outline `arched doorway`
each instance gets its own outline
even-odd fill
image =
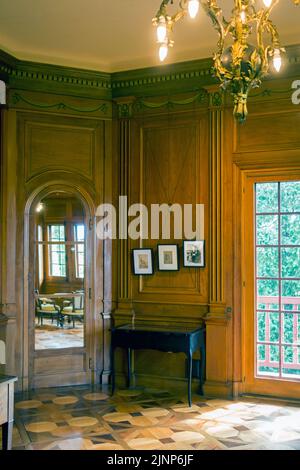
[[[24,276],[24,376],[28,378],[23,388],[38,388],[92,383],[96,378],[95,370],[96,354],[96,325],[94,285],[95,281],[95,239],[93,219],[95,212],[92,202],[87,194],[68,184],[52,184],[38,190],[28,200],[25,211]]]

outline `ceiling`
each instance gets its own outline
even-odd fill
[[[151,19],[156,14],[161,0],[0,0],[0,48],[20,59],[52,64],[62,65],[106,72],[114,72],[158,65],[155,28],[151,25]],[[202,11],[195,21],[187,18],[176,25],[174,37],[175,45],[165,63],[171,63],[210,57],[216,46],[217,35],[208,17]],[[275,9],[272,17],[279,30],[282,45],[300,44],[300,7],[296,7],[291,0],[280,0],[280,4]],[[233,0],[220,0],[219,4],[227,14],[232,8]],[[262,5],[262,0],[256,2]]]

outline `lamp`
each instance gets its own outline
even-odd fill
[[[214,75],[220,80],[222,89],[229,89],[233,96],[234,104],[234,116],[240,122],[245,122],[247,115],[247,100],[249,92],[252,88],[260,86],[262,80],[268,73],[270,66],[270,59],[272,60],[274,69],[279,73],[282,63],[282,54],[285,50],[280,46],[279,37],[276,27],[270,19],[270,15],[274,7],[278,4],[280,0],[233,0],[232,17],[227,21],[224,17],[222,10],[218,5],[218,0],[177,0],[178,10],[172,17],[168,13],[167,8],[169,4],[173,5],[176,0],[163,0],[157,14],[152,21],[157,30],[157,36],[159,47],[159,55],[161,62],[166,59],[170,47],[173,47],[174,42],[171,38],[174,26],[177,22],[188,14],[192,19],[197,16],[200,4],[211,20],[219,35],[217,50],[213,57],[214,67]],[[296,5],[300,5],[300,0],[291,0]],[[266,34],[271,39],[265,44]],[[260,2],[262,6],[256,8]],[[231,45],[227,46],[230,41]]]

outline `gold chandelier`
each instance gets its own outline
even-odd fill
[[[278,4],[279,0],[233,0],[234,6],[231,17],[228,21],[224,18],[222,10],[218,5],[218,0],[163,0],[157,13],[152,21],[157,30],[157,39],[159,46],[159,60],[164,61],[168,54],[169,48],[174,46],[174,42],[171,38],[174,26],[177,22],[188,14],[192,19],[196,17],[201,5],[206,13],[210,18],[214,28],[218,31],[219,38],[216,51],[213,57],[213,64],[214,75],[220,80],[222,89],[229,89],[234,98],[234,116],[240,122],[245,122],[247,115],[247,100],[249,91],[253,88],[260,86],[262,78],[266,76],[270,67],[270,59],[272,60],[274,69],[279,73],[282,63],[282,53],[285,49],[280,46],[279,36],[276,27],[270,19],[270,15],[274,7]],[[178,11],[172,15],[168,14],[168,7],[174,4],[174,1],[178,1]],[[295,5],[300,5],[300,0],[292,0]],[[268,44],[264,44],[267,34],[269,38]],[[257,8],[256,3],[261,3],[261,8]]]

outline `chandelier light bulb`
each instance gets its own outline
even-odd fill
[[[243,24],[246,22],[246,13],[244,9],[243,9],[240,14],[241,20]]]
[[[273,58],[273,63],[274,67],[277,72],[281,72],[280,71],[282,65],[282,61],[281,54],[279,49],[275,49],[274,51]]]
[[[188,11],[191,18],[193,19],[197,16],[199,9],[199,0],[189,0],[188,5]]]
[[[248,115],[247,104],[248,94],[252,88],[258,87],[271,68],[275,72],[280,72],[284,65],[282,53],[286,50],[280,46],[281,42],[276,26],[270,18],[273,8],[278,4],[280,0],[229,0],[223,4],[232,5],[231,16],[226,19],[224,13],[217,0],[160,0],[161,4],[156,15],[151,21],[157,30],[160,62],[164,61],[168,55],[169,49],[173,47],[174,41],[172,40],[175,24],[186,17],[195,18],[201,6],[203,7],[219,37],[216,50],[213,57],[213,73],[220,83],[222,89],[230,91],[234,99],[234,106],[233,115],[239,123],[244,123]],[[300,0],[285,0],[285,4],[290,3],[300,6]],[[253,39],[254,45],[248,44]]]
[[[161,16],[157,27],[157,38],[159,43],[164,43],[165,39],[166,41],[167,33],[167,29],[166,20],[164,16]]]
[[[165,43],[161,45],[159,49],[159,57],[161,62],[163,62],[166,58],[168,54],[168,47],[167,43]]]

